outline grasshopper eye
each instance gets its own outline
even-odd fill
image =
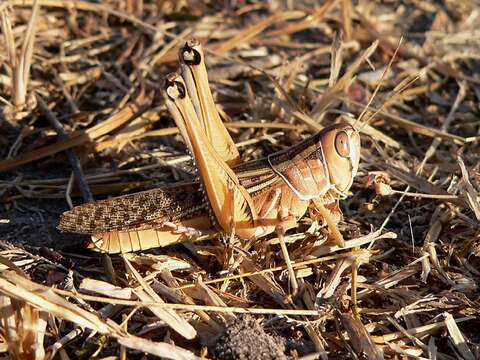
[[[346,132],[345,131],[341,131],[336,135],[335,140],[335,148],[337,152],[341,157],[348,158],[350,157],[350,151],[349,138]]]

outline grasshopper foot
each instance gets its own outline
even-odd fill
[[[162,222],[159,227],[162,228],[162,227],[166,227],[170,228],[172,233],[175,234],[183,234],[189,237],[201,236],[202,232],[197,229],[190,227],[188,227],[170,222]]]

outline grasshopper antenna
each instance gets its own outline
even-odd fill
[[[402,84],[397,88],[395,90],[389,97],[391,99],[395,98],[397,96],[401,93],[416,81],[420,78],[420,75],[417,75],[404,84]],[[384,102],[380,107],[380,108],[375,111],[369,118],[365,120],[360,129],[367,125],[368,124],[375,118],[377,114],[383,111],[387,104],[387,102]]]
[[[400,47],[402,42],[403,42],[403,37],[401,37],[399,41],[398,45],[387,66],[383,72],[378,85],[376,87],[373,93],[368,102],[359,116],[355,121],[352,126],[356,128],[355,124],[360,123],[361,125],[361,121],[365,115],[374,99],[382,85],[386,75],[391,68],[391,67]],[[358,130],[362,128],[367,123],[364,123]],[[370,121],[372,117],[370,117],[369,120]]]

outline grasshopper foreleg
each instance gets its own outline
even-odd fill
[[[341,247],[344,247],[345,243],[343,236],[338,229],[337,222],[341,219],[341,214],[339,210],[332,212],[329,208],[328,210],[321,199],[311,201],[313,204],[313,208],[311,212],[312,217],[318,220],[322,219],[326,223],[329,230],[331,236],[335,244]]]

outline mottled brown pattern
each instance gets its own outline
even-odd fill
[[[207,210],[203,195],[197,185],[192,187],[160,188],[91,203],[80,205],[63,214],[58,228],[62,231],[89,234],[119,230],[142,229],[154,228],[167,221],[174,222],[180,219],[186,219]]]

